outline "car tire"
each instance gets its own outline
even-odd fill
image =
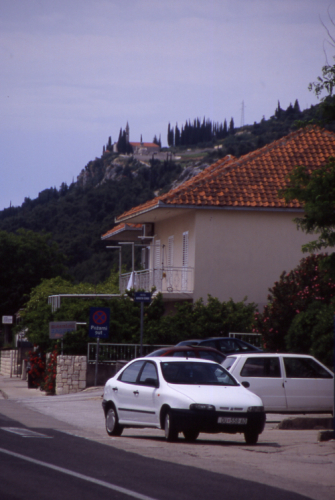
[[[164,421],[164,427],[166,440],[171,442],[172,441],[176,441],[178,438],[178,432],[173,418],[170,411],[168,411],[165,416]]]
[[[249,430],[243,433],[245,438],[246,444],[250,445],[254,445],[257,443],[259,434],[255,431],[253,430]]]
[[[199,434],[199,431],[195,429],[189,429],[183,431],[184,437],[187,442],[195,442]]]
[[[117,413],[114,407],[109,407],[106,413],[105,419],[105,423],[107,434],[110,436],[119,436],[121,435],[123,431],[123,427],[119,425]]]

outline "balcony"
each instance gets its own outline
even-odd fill
[[[121,274],[120,283],[120,292],[124,294],[127,289],[135,288],[133,289],[138,290],[151,291],[154,286],[157,291],[164,293],[192,293],[194,285],[193,281],[194,277],[194,272],[193,268],[187,267],[175,268],[177,267],[168,267],[170,268],[158,269],[149,269],[132,273]]]

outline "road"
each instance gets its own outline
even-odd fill
[[[201,434],[196,443],[190,444],[181,439],[176,443],[166,443],[162,431],[149,429],[127,429],[121,437],[111,438],[106,435],[101,404],[101,388],[73,395],[11,400],[0,400],[0,499],[52,498],[73,499],[74,491],[77,498],[92,498],[101,493],[106,498],[140,498],[147,497],[157,499],[196,499],[209,496],[215,500],[227,495],[233,499],[260,499],[264,494],[275,500],[283,499],[288,500],[310,498],[317,500],[332,500],[335,496],[335,449],[334,442],[316,443],[317,431],[283,431],[276,429],[276,415],[269,420],[257,446],[246,446],[242,435],[211,435]],[[25,437],[7,430],[12,427],[29,429],[48,437]],[[127,493],[110,488],[127,488]],[[14,453],[22,456],[10,455],[6,452]]]

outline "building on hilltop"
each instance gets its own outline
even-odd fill
[[[126,144],[129,144],[132,148],[133,154],[140,155],[146,155],[160,152],[160,147],[158,144],[151,142],[143,142],[141,137],[141,142],[130,142],[130,129],[128,121],[124,132]],[[118,152],[118,142],[113,143],[113,152]]]

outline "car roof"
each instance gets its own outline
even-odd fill
[[[216,349],[209,346],[187,345],[176,345],[178,346],[173,346],[164,348],[160,348],[163,350],[164,349],[167,351],[171,350],[176,351],[186,351],[190,350],[199,351],[208,351],[215,352],[221,354],[223,354],[221,352]]]
[[[162,357],[163,356],[158,356],[156,357],[147,357],[137,358],[132,361],[136,361],[142,360],[149,361],[156,361],[162,363],[164,363],[168,361],[179,363],[210,363],[220,365],[214,361],[201,358],[177,358],[172,356],[168,356]]]
[[[234,353],[227,355],[227,358],[234,357],[234,358],[251,357],[270,357],[277,356],[296,357],[302,357],[302,358],[306,357],[316,359],[313,356],[305,354],[284,353],[272,352],[274,353],[265,352],[259,351],[261,352],[243,353],[238,353],[234,354]]]

